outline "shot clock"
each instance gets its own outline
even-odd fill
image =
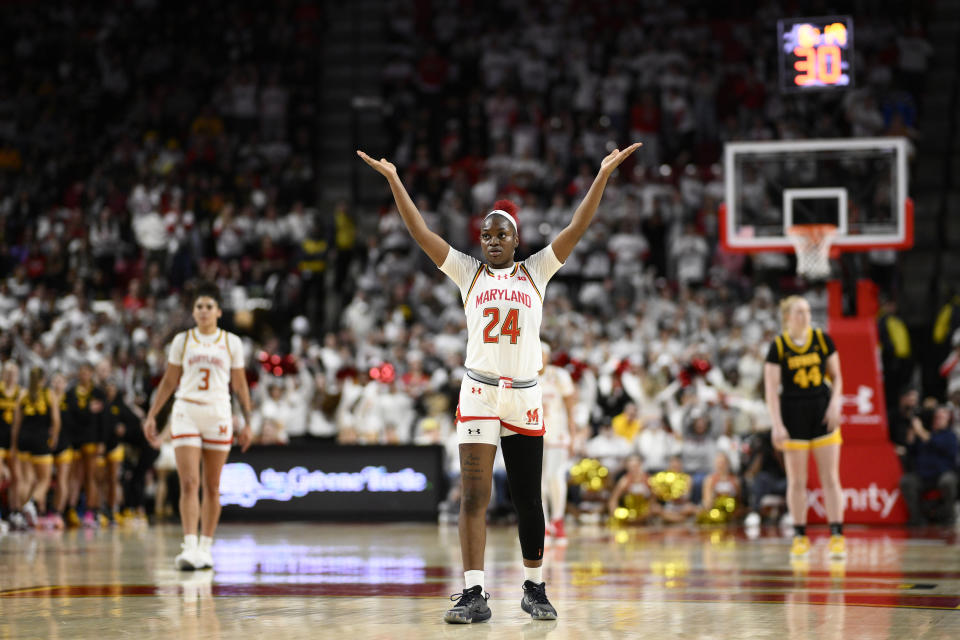
[[[782,92],[802,92],[850,88],[854,82],[853,20],[848,15],[827,17],[782,19],[778,21],[778,42],[781,88]]]

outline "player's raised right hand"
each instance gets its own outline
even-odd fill
[[[397,177],[397,171],[396,166],[384,158],[381,158],[379,161],[372,158],[362,151],[358,149],[356,154],[379,173],[388,179]]]

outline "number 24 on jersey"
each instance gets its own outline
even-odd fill
[[[484,329],[483,334],[483,339],[484,343],[499,343],[501,336],[509,336],[510,340],[510,344],[517,344],[520,332],[518,320],[519,310],[515,308],[509,309],[503,318],[503,322],[499,330],[499,335],[494,333],[500,321],[500,309],[496,307],[490,307],[483,310],[483,317],[491,316],[490,320]]]

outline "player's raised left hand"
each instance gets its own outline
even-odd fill
[[[379,173],[389,180],[389,179],[398,177],[396,166],[385,158],[381,158],[379,161],[371,157],[361,150],[357,150],[357,155],[365,162]]]

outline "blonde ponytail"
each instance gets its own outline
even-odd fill
[[[39,367],[35,367],[30,370],[29,378],[28,395],[30,402],[34,404],[37,403],[40,397],[41,385],[44,375],[43,370]]]

